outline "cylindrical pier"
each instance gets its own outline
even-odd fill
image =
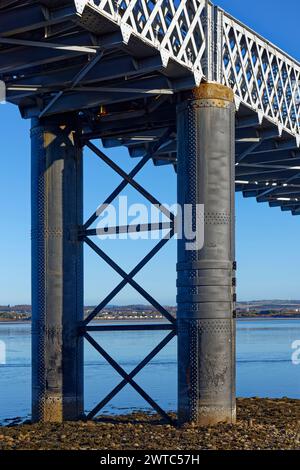
[[[236,409],[235,404],[235,265],[234,210],[234,130],[235,126],[234,117],[235,109],[232,90],[216,83],[205,83],[194,90],[178,107],[178,202],[182,208],[185,216],[185,226],[189,226],[201,236],[201,224],[204,224],[204,246],[194,247],[186,233],[178,242],[177,316],[178,320],[178,415],[180,423],[194,422],[200,425],[210,425],[222,422],[235,422]],[[188,206],[193,208],[191,220],[186,220],[189,213]]]
[[[78,228],[82,223],[83,188],[82,179],[82,151],[77,141],[76,117],[69,115],[33,121],[31,133],[32,145],[32,417],[33,421],[56,422],[78,419],[83,414],[83,340],[78,335],[78,325],[83,317],[83,244],[77,240]]]

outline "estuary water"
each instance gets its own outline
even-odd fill
[[[247,397],[255,396],[262,397],[283,397],[300,398],[300,365],[293,364],[292,359],[293,350],[292,345],[294,341],[300,340],[300,319],[240,319],[237,323],[237,395]],[[30,324],[2,323],[0,327],[0,344],[6,348],[6,364],[0,364],[0,422],[8,423],[11,418],[18,417],[24,419],[29,417],[31,398],[31,351]],[[136,377],[136,381],[166,410],[175,410],[177,402],[176,359],[176,339],[173,339],[165,349]],[[129,373],[167,333],[163,332],[139,332],[99,332],[91,334],[121,365]],[[85,410],[89,410],[94,406],[116,385],[121,381],[120,377],[92,347],[85,343]],[[148,409],[147,403],[128,385],[104,409],[104,413],[124,413],[141,409]]]

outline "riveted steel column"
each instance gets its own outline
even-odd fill
[[[178,409],[179,422],[195,422],[201,425],[209,425],[221,422],[234,422],[236,413],[235,400],[235,321],[234,304],[235,300],[234,205],[234,111],[233,94],[230,89],[215,83],[207,83],[194,90],[178,108],[178,202],[181,206],[190,205],[194,208],[190,223],[201,232],[199,224],[204,223],[204,246],[200,249],[191,249],[191,244],[185,235],[178,243],[178,297],[178,368],[179,386]],[[197,204],[204,204],[204,212],[202,217],[196,211]]]
[[[82,152],[77,140],[78,134],[75,116],[68,115],[33,121],[31,133],[32,145],[32,417],[34,421],[55,422],[78,419],[83,413],[83,340],[78,335],[78,323],[83,319],[83,253],[82,243],[77,240],[78,226],[82,224],[82,206],[83,202],[82,179]]]

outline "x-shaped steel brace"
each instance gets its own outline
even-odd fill
[[[168,129],[162,136],[159,141],[153,144],[150,149],[128,175],[117,165],[113,162],[102,152],[90,142],[86,145],[99,157],[120,175],[122,176],[123,180],[104,202],[92,215],[87,221],[82,228],[85,230],[90,227],[93,223],[101,214],[105,210],[106,206],[112,202],[122,191],[129,184],[135,184],[134,188],[139,189],[135,186],[141,187],[133,179],[138,173],[146,164],[170,135],[172,133],[172,129]],[[144,193],[143,195],[147,197]]]
[[[151,203],[157,206],[163,214],[167,216],[171,221],[174,221],[175,216],[154,197],[138,183],[120,167],[108,157],[99,149],[95,145],[90,142],[87,142],[87,147],[91,150],[109,166],[125,180],[129,184],[133,187]],[[99,212],[97,210],[97,217],[99,216]]]
[[[133,279],[132,273],[127,274],[124,270],[115,263],[106,253],[87,237],[82,238],[92,249],[94,251],[124,279],[125,283],[124,285],[129,284],[138,292],[155,308],[168,320],[175,325],[175,320],[173,316],[161,305],[146,291],[135,281]],[[93,311],[92,313],[92,318],[84,322],[86,324],[95,316]],[[120,283],[117,289],[119,289]]]
[[[128,384],[130,384],[150,405],[156,411],[165,419],[172,424],[174,424],[173,420],[133,379],[175,336],[176,333],[175,326],[173,330],[147,355],[128,375],[124,370],[86,331],[84,336],[89,342],[124,379],[103,399],[90,412],[87,416],[87,419],[91,419]]]
[[[122,275],[123,279],[90,314],[84,321],[83,324],[86,325],[92,321],[93,319],[126,285],[129,282],[128,279],[132,279],[160,250],[169,240],[173,236],[174,232],[173,229],[160,241],[136,266],[129,274],[123,273],[127,276]],[[169,320],[174,324],[174,318],[153,299],[156,304],[155,308],[159,307],[159,311]],[[85,241],[91,246],[92,243],[92,250],[95,246],[98,249],[97,245],[93,244],[86,236]],[[98,254],[102,257],[102,251],[101,256],[99,252]]]
[[[128,184],[129,181],[123,180],[115,189],[106,199],[102,205],[96,210],[83,226],[84,230],[88,229],[101,214],[105,209],[107,205],[111,204],[113,200],[117,197]],[[150,160],[151,156],[150,154],[146,154],[128,175],[128,177],[132,178],[144,167],[146,163]]]

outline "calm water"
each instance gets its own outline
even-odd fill
[[[237,396],[283,397],[300,398],[300,367],[291,363],[292,342],[300,339],[300,320],[288,320],[273,319],[269,320],[239,320],[237,331]],[[28,417],[30,412],[30,348],[30,324],[0,324],[0,339],[6,343],[7,357],[7,365],[0,365],[0,421],[15,417]],[[172,341],[136,378],[137,382],[146,389],[160,405],[169,410],[176,409],[176,339]],[[129,372],[167,333],[155,332],[107,332],[105,333],[93,333],[94,338]],[[88,411],[115,385],[120,382],[120,376],[86,343],[85,348],[85,407]],[[147,408],[144,401],[127,385],[104,410],[109,413],[126,412],[135,409]]]

